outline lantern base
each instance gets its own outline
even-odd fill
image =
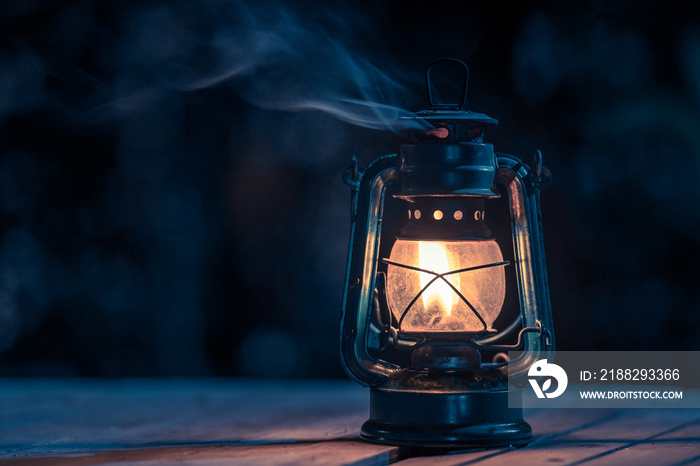
[[[370,394],[370,418],[362,427],[361,436],[370,442],[383,444],[440,449],[476,449],[505,447],[510,446],[519,447],[527,445],[532,439],[531,427],[523,419],[521,408],[508,408],[508,390],[464,392],[451,392],[387,390],[373,387]]]

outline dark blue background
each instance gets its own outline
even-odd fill
[[[485,137],[497,150],[528,158],[539,148],[555,181],[541,196],[557,348],[569,350],[692,350],[700,345],[699,281],[700,217],[697,176],[700,171],[700,15],[684,2],[589,1],[563,2],[322,2],[267,3],[263,6],[231,1],[54,1],[5,2],[0,12],[0,375],[211,375],[342,376],[337,354],[338,327],[349,230],[349,193],[340,178],[354,152],[363,166],[378,156],[397,151],[401,138],[389,130],[359,127],[317,108],[343,104],[344,96],[412,109],[426,105],[422,77],[425,64],[447,55],[467,61],[471,70],[468,107],[501,120]],[[299,111],[296,100],[314,103],[315,110]]]

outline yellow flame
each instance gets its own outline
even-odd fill
[[[450,271],[449,263],[447,253],[443,243],[429,242],[419,242],[419,267],[425,270],[429,270],[436,273],[444,273]],[[437,302],[438,307],[443,310],[446,316],[450,316],[457,297],[451,287],[442,279],[438,278],[423,292],[422,297],[424,306],[427,310],[432,303]],[[425,287],[436,276],[423,272],[420,275],[421,288]],[[459,290],[459,278],[456,274],[444,277]]]

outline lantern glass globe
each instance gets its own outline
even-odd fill
[[[476,332],[493,331],[492,326],[501,311],[505,297],[505,273],[502,253],[497,243],[493,239],[483,240],[423,241],[419,240],[397,239],[390,254],[387,271],[387,299],[395,322],[401,322],[400,331],[412,333],[431,332]]]

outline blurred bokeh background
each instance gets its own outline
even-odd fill
[[[378,156],[396,152],[402,139],[394,118],[425,106],[423,67],[442,56],[463,59],[472,69],[467,107],[499,119],[501,125],[485,134],[497,150],[528,158],[538,148],[555,179],[541,196],[557,348],[567,350],[691,350],[700,348],[700,182],[700,14],[691,2],[612,0],[518,2],[420,1],[296,2],[237,0],[35,0],[2,3],[0,16],[0,376],[74,376],[213,375],[341,377],[337,341],[349,231],[349,191],[340,178],[353,153],[364,166]]]

